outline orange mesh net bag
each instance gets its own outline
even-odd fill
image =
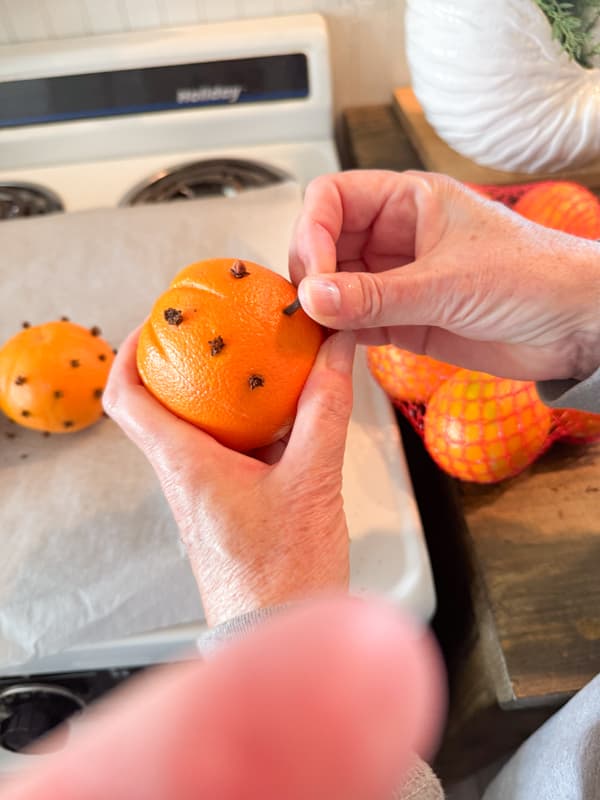
[[[600,415],[578,411],[549,409],[540,401],[533,382],[509,380],[470,370],[461,369],[425,356],[415,355],[392,345],[368,348],[368,362],[371,373],[422,438],[431,457],[447,473],[462,480],[480,483],[494,483],[518,475],[558,440],[572,444],[584,444],[600,440]],[[573,183],[547,181],[515,186],[470,186],[475,190],[510,207],[533,221],[586,238],[600,239],[600,200],[586,188]]]

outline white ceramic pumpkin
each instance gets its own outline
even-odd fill
[[[507,0],[497,3],[486,0],[406,0],[406,45],[413,89],[429,122],[443,140],[458,152],[482,165],[504,170],[531,173],[582,167],[600,155],[600,63],[588,69],[572,61],[552,37],[550,23],[533,0]]]

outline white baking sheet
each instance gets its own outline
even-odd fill
[[[178,540],[176,528],[151,469],[141,454],[108,418],[82,433],[45,438],[1,420],[0,432],[0,672],[28,662],[28,672],[73,667],[76,652],[88,666],[106,664],[101,651],[120,639],[119,663],[128,664],[127,636],[201,622],[202,612],[189,566]],[[161,206],[92,211],[0,223],[0,343],[19,330],[24,319],[34,325],[64,315],[84,325],[99,325],[105,338],[116,347],[143,318],[177,271],[192,261],[220,255],[258,261],[287,275],[287,251],[292,228],[301,201],[299,187],[290,183],[231,198],[189,201]],[[344,471],[344,494],[352,540],[352,583],[354,589],[390,593],[424,619],[433,611],[433,588],[419,520],[390,405],[371,379],[361,357],[355,373],[356,398]]]

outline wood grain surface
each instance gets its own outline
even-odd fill
[[[497,684],[497,699],[501,705],[537,705],[565,699],[580,688],[600,671],[600,443],[584,446],[556,445],[539,461],[525,472],[510,481],[487,487],[460,483],[460,495],[469,537],[482,577],[506,672],[506,681]]]
[[[584,169],[558,171],[553,173],[541,172],[534,174],[498,170],[482,166],[459,154],[441,139],[429,123],[411,87],[401,87],[394,91],[394,108],[412,145],[418,153],[421,163],[427,170],[446,174],[463,181],[483,184],[502,185],[548,179],[557,180],[572,180],[587,186],[600,186],[600,159],[595,160]]]

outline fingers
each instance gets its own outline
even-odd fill
[[[305,800],[309,798],[335,800],[388,800],[408,769],[415,750],[430,754],[442,714],[441,666],[432,644],[393,609],[380,603],[340,598],[312,603],[273,619],[246,638],[227,646],[210,661],[157,670],[95,709],[70,746],[3,789],[3,800],[191,800],[202,797],[218,800]]]
[[[556,369],[556,353],[550,348],[521,344],[517,347],[508,343],[492,341],[482,341],[461,336],[439,328],[431,328],[426,331],[410,328],[406,328],[394,333],[394,344],[413,351],[422,352],[436,359],[468,369],[481,371],[517,380],[543,380]],[[423,345],[415,345],[420,337]]]
[[[444,297],[440,293],[441,276],[435,268],[429,270],[427,259],[422,259],[418,266],[412,265],[380,273],[355,272],[351,273],[342,272],[331,275],[311,275],[304,278],[299,285],[298,293],[301,304],[306,313],[321,324],[332,329],[343,330],[370,328],[401,325],[424,325],[435,319],[435,324],[444,324]]]
[[[301,473],[311,472],[323,479],[326,474],[340,474],[348,426],[352,408],[352,370],[356,340],[352,331],[331,335],[322,346],[312,371],[299,400],[297,414],[287,447],[280,464],[283,469]]]
[[[316,179],[320,183],[312,182],[306,189],[302,214],[297,221],[290,246],[289,261],[289,270],[291,281],[297,284],[304,275],[311,272],[335,272],[337,261],[336,245],[340,235],[343,221],[343,211],[341,199],[334,179],[330,178]],[[314,202],[319,209],[319,214],[314,213],[311,201],[313,195],[317,195]]]
[[[142,384],[136,365],[136,351],[139,334],[139,328],[128,336],[120,347],[112,367],[103,397],[105,411],[121,427],[124,432],[144,453],[159,475],[171,469],[173,460],[179,462],[178,454],[191,447],[202,448],[203,458],[217,457],[224,449],[213,439],[195,427],[177,417],[156,400]],[[195,459],[196,467],[201,459]]]
[[[385,269],[412,260],[420,233],[420,220],[424,213],[424,208],[433,198],[431,184],[436,180],[442,185],[447,179],[415,172],[400,173],[374,170],[370,171],[350,171],[318,178],[307,187],[302,213],[296,226],[290,249],[289,267],[292,280],[297,284],[306,274],[334,273],[338,264],[361,260],[364,268]],[[430,235],[435,227],[430,226]]]

